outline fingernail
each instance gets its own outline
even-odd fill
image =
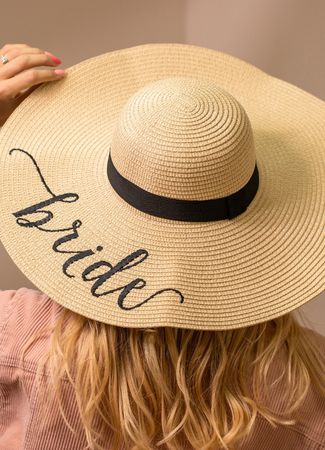
[[[60,75],[61,75],[65,74],[65,70],[61,69],[58,69],[54,70],[55,74]]]
[[[61,64],[62,62],[61,60],[49,52],[45,51],[45,55],[46,54],[51,57],[52,60],[57,64]]]

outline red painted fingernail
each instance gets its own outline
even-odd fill
[[[45,51],[45,55],[46,54],[51,57],[52,60],[57,64],[61,64],[62,62],[61,60],[49,52]]]

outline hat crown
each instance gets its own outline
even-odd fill
[[[139,90],[127,101],[118,118],[111,140],[111,156],[115,166],[121,175],[143,189],[154,194],[171,198],[189,200],[206,200],[224,197],[236,192],[246,184],[253,172],[256,160],[252,128],[248,117],[242,105],[228,92],[212,81],[193,78],[174,77],[162,79],[149,84]]]

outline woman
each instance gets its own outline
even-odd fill
[[[0,449],[83,449],[117,449],[151,450],[159,448],[172,450],[198,449],[319,449],[324,447],[325,379],[325,338],[312,330],[301,326],[290,312],[248,326],[208,329],[204,321],[210,317],[207,310],[199,326],[121,326],[90,318],[62,306],[43,292],[22,288],[0,292],[1,317],[0,328]],[[58,79],[50,69],[41,74],[36,68],[33,76],[19,71],[40,65],[53,65],[46,52],[21,45],[4,46],[0,53],[17,62],[9,74],[9,66],[1,67],[4,98],[2,117],[6,119],[22,99],[14,100],[22,89],[28,89],[24,99],[39,83]],[[180,99],[182,118],[192,111],[191,87]],[[130,260],[125,258],[115,266],[109,265],[109,275],[130,268]],[[140,311],[140,303],[131,308],[126,296],[119,298],[119,309]],[[16,216],[21,226],[37,226],[41,222],[27,220],[21,210]],[[188,301],[179,290],[174,290],[180,300],[170,314],[171,324],[178,313],[176,307]],[[95,277],[90,266],[83,273],[84,280],[102,280],[103,274]],[[158,302],[151,319],[158,324],[162,316]],[[126,112],[138,110],[140,96],[135,98],[134,103],[129,103]],[[72,258],[64,266],[65,275],[72,276]],[[157,90],[153,99],[166,98],[169,91]],[[46,187],[50,189],[37,162],[32,159]],[[75,239],[81,221],[75,220],[73,230]],[[63,238],[53,247],[62,249]],[[159,83],[157,89],[165,89],[166,85]],[[23,61],[18,70],[18,59]],[[34,205],[34,212],[40,209]],[[211,266],[217,262],[211,259]],[[167,117],[160,116],[161,122]]]

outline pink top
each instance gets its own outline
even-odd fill
[[[27,352],[25,364],[23,368],[18,365],[22,347],[30,335],[39,329],[51,324],[62,307],[44,294],[35,290],[22,288],[17,290],[0,291],[0,450],[78,450],[88,446],[79,420],[72,388],[68,381],[65,381],[64,394],[64,411],[67,411],[68,421],[78,428],[78,432],[75,437],[57,411],[47,411],[45,433],[39,430],[40,407],[38,394],[34,384],[37,361],[48,347],[49,337],[40,338]],[[258,415],[252,433],[238,449],[251,450],[255,449],[272,450],[284,449],[289,450],[325,449],[325,400],[312,387],[301,409],[303,419],[289,428],[279,426],[275,429],[263,418]],[[320,351],[325,353],[325,337],[311,330],[319,344]],[[274,398],[275,404],[281,401],[281,390]]]

